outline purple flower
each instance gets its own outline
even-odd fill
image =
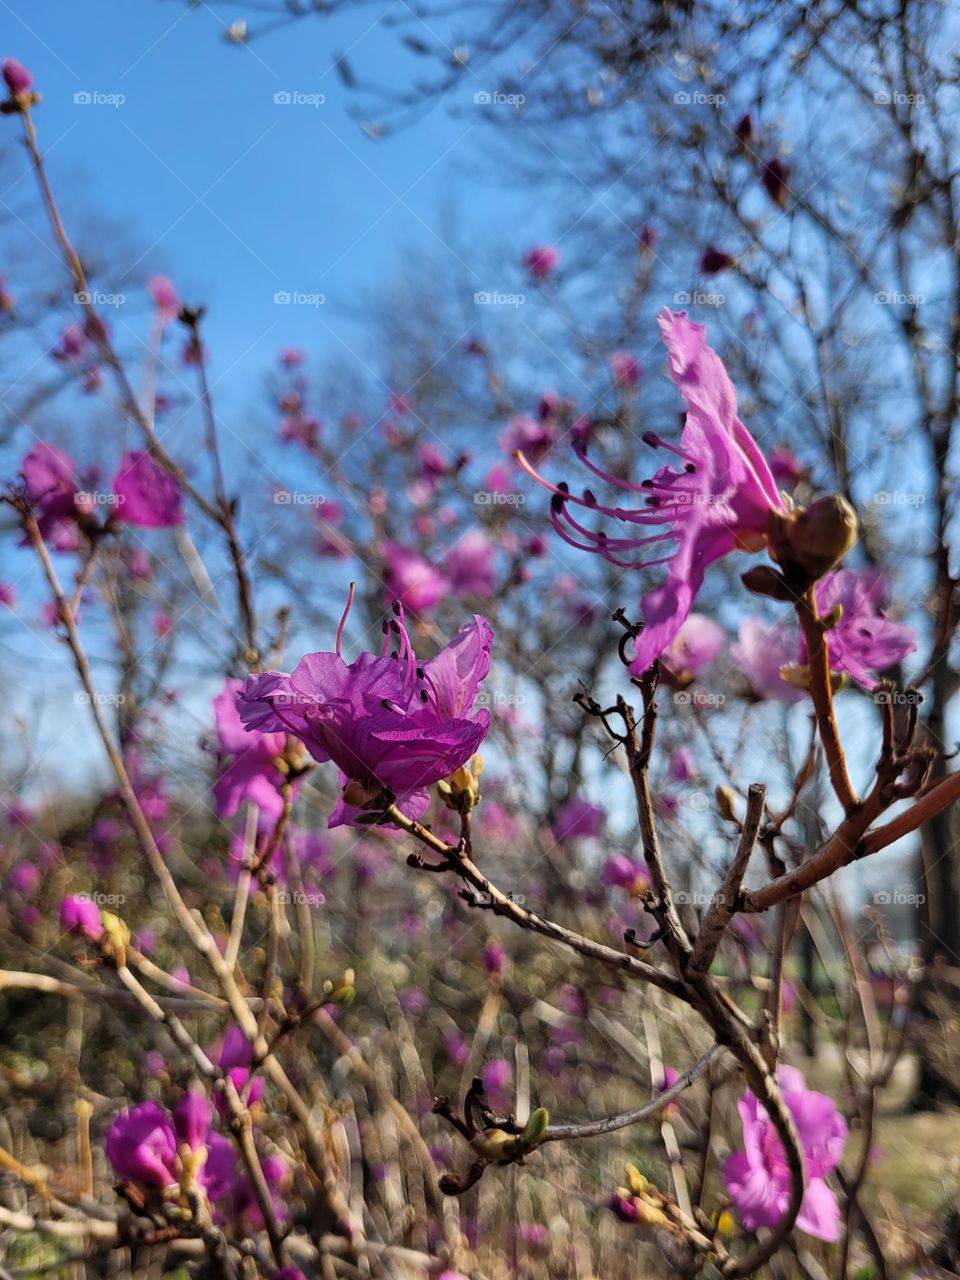
[[[847,1132],[846,1124],[829,1096],[806,1089],[801,1072],[782,1065],[777,1073],[783,1099],[794,1120],[803,1149],[807,1179],[806,1191],[797,1224],[806,1233],[827,1241],[836,1241],[839,1232],[840,1212],[836,1197],[825,1181],[842,1156]],[[729,1155],[723,1167],[723,1177],[746,1230],[775,1227],[787,1210],[790,1196],[790,1174],[780,1137],[754,1094],[748,1090],[738,1105],[743,1127],[744,1151]]]
[[[114,1120],[105,1137],[105,1153],[119,1179],[162,1190],[178,1181],[176,1158],[176,1138],[165,1109],[155,1102],[144,1102],[132,1109],[121,1112]]]
[[[789,448],[781,447],[772,451],[769,458],[771,471],[777,483],[785,487],[794,488],[804,474],[804,468]]]
[[[501,976],[506,966],[507,954],[501,943],[495,939],[491,939],[485,945],[483,955],[483,962],[486,973],[492,977]]]
[[[631,353],[627,351],[615,351],[609,356],[608,361],[615,383],[621,386],[633,386],[638,383],[642,372],[641,362]]]
[[[33,77],[29,70],[12,57],[8,57],[2,61],[2,75],[11,96],[15,97],[29,92],[33,83]]]
[[[212,1117],[212,1105],[203,1094],[191,1090],[183,1094],[174,1107],[172,1115],[174,1129],[179,1142],[195,1152],[205,1145]]]
[[[559,809],[553,824],[555,836],[558,841],[582,838],[596,837],[601,834],[605,817],[605,810],[576,795]]]
[[[618,852],[611,855],[604,864],[601,873],[601,881],[605,886],[622,888],[634,895],[642,894],[649,886],[649,877],[643,865],[622,852]]]
[[[421,817],[430,803],[428,787],[464,766],[480,746],[489,728],[489,711],[473,711],[481,683],[489,671],[493,633],[487,621],[479,615],[433,658],[420,664],[404,624],[402,606],[394,604],[394,617],[386,624],[382,654],[363,653],[348,666],[337,651],[307,654],[290,675],[274,672],[251,676],[238,697],[241,719],[249,729],[290,732],[304,744],[318,762],[333,761],[339,766],[343,780],[353,780],[369,790],[371,801],[380,790],[389,793],[408,816]],[[356,807],[342,799],[328,821],[330,827],[363,818]]]
[[[114,481],[114,489],[118,502],[116,518],[122,522],[144,528],[157,528],[177,526],[184,524],[184,516],[180,486],[147,452],[131,451],[124,455]]]
[[[422,614],[432,609],[445,595],[447,587],[444,577],[416,552],[391,541],[386,541],[383,549],[385,568],[385,584],[391,597],[400,601],[404,608],[415,614]]]
[[[795,703],[805,696],[801,690],[783,679],[780,671],[785,667],[797,664],[800,659],[800,638],[797,628],[777,623],[768,623],[755,616],[749,616],[741,622],[737,640],[731,647],[731,656],[739,669],[747,679],[756,698]]]
[[[664,307],[657,320],[669,355],[669,374],[685,397],[688,411],[679,447],[647,435],[647,442],[669,449],[683,462],[680,470],[666,465],[640,486],[610,474],[587,460],[585,447],[577,450],[587,469],[614,486],[644,497],[643,505],[634,509],[603,506],[589,489],[579,497],[542,479],[522,456],[518,459],[526,471],[552,491],[551,518],[556,531],[572,546],[603,555],[610,563],[627,568],[667,565],[667,580],[648,594],[643,603],[644,628],[636,641],[631,674],[643,674],[674,638],[690,612],[708,565],[736,550],[758,551],[765,545],[769,514],[784,506],[765,458],[737,414],[735,390],[719,357],[706,343],[705,328]],[[601,530],[592,531],[570,513],[571,504],[625,524],[630,536],[611,537]],[[641,557],[650,552],[662,552],[647,560]],[[624,557],[640,551],[641,559]]]
[[[227,1075],[238,1092],[242,1092],[250,1079],[250,1066],[253,1056],[253,1045],[238,1025],[232,1025],[226,1031],[216,1058],[217,1064]],[[265,1082],[259,1077],[251,1080],[246,1100],[248,1105],[252,1105],[262,1097]]]
[[[559,264],[560,258],[558,250],[551,246],[537,245],[525,252],[522,259],[522,264],[534,280],[543,282],[550,277]]]
[[[725,647],[727,636],[723,628],[707,616],[697,613],[690,613],[661,655],[664,662],[676,676],[686,679],[692,678],[713,661]]]
[[[494,548],[484,533],[474,529],[461,537],[447,552],[445,566],[452,590],[458,595],[488,598],[494,594],[496,587],[494,564]]]
[[[159,318],[165,322],[176,317],[180,309],[180,302],[175,288],[171,281],[166,277],[159,275],[152,278],[148,283],[148,290],[155,305]]]
[[[682,746],[675,750],[669,759],[667,774],[671,781],[682,783],[690,781],[697,776],[699,771],[695,758],[689,748]]]
[[[223,818],[231,817],[247,802],[257,805],[262,815],[276,821],[283,811],[283,800],[279,790],[285,776],[277,767],[277,758],[284,756],[285,736],[282,732],[266,733],[245,729],[237,705],[237,695],[244,685],[242,680],[228,678],[213,704],[221,761],[226,762],[216,781],[214,789],[218,815]]]
[[[866,690],[876,689],[878,681],[874,673],[893,666],[917,648],[911,627],[890,621],[881,610],[884,600],[883,582],[876,574],[841,569],[825,575],[816,586],[817,611],[824,617],[837,605],[842,611],[839,619],[826,635],[831,670],[845,672]]]
[[[539,421],[527,415],[517,415],[510,420],[500,438],[499,442],[503,451],[512,455],[520,451],[527,458],[534,462],[541,460],[553,445],[555,441],[554,429],[546,419]],[[487,487],[497,488],[492,484]]]
[[[78,512],[78,493],[79,483],[73,461],[68,455],[51,445],[40,442],[23,457],[20,469],[25,482],[26,496],[34,510],[41,535],[55,550],[68,551],[77,549],[79,541],[75,519]]]
[[[237,1176],[237,1159],[233,1144],[219,1133],[211,1132],[206,1137],[207,1158],[199,1173],[199,1179],[205,1190],[210,1201],[215,1202],[221,1200],[230,1193]]]
[[[81,895],[70,895],[62,900],[59,911],[59,919],[61,927],[70,934],[83,937],[92,942],[99,941],[103,934],[99,908],[93,901]]]

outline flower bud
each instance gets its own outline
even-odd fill
[[[16,98],[29,92],[33,83],[32,74],[14,58],[5,58],[2,64],[2,76],[12,98]]]
[[[99,941],[104,932],[99,909],[93,901],[80,895],[72,895],[64,898],[60,905],[59,918],[61,927],[70,934],[83,937],[92,942]]]
[[[774,514],[769,532],[772,552],[790,580],[797,579],[797,585],[804,590],[835,567],[855,545],[858,534],[858,520],[854,510],[842,495],[834,494],[817,499],[808,507],[799,509],[786,515]]]
[[[517,1137],[497,1128],[490,1128],[476,1135],[471,1141],[471,1145],[478,1154],[488,1159],[495,1160],[503,1159],[513,1154],[517,1148]]]
[[[525,1149],[531,1149],[541,1141],[549,1126],[549,1113],[545,1108],[541,1107],[533,1111],[520,1137],[520,1141]]]

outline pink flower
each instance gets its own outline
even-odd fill
[[[537,420],[526,415],[518,415],[511,419],[499,440],[500,447],[507,453],[512,455],[519,451],[532,461],[537,462],[543,458],[555,442],[555,431],[546,419]]]
[[[781,447],[772,451],[769,458],[771,471],[778,484],[790,488],[794,488],[804,473],[804,469],[791,450]]]
[[[507,954],[501,943],[494,939],[490,939],[485,945],[483,955],[484,968],[489,976],[494,977],[502,975],[507,961]]]
[[[610,856],[604,864],[601,873],[601,881],[605,886],[622,888],[634,896],[639,896],[649,888],[649,878],[644,865],[621,851]]]
[[[484,533],[476,529],[467,533],[448,550],[445,563],[446,573],[454,593],[461,596],[492,597],[496,589],[494,565],[494,548]]]
[[[822,1240],[835,1241],[839,1235],[840,1212],[836,1197],[824,1179],[838,1164],[846,1140],[847,1126],[829,1096],[806,1089],[802,1074],[794,1068],[781,1066],[777,1074],[783,1099],[794,1120],[803,1149],[807,1179],[806,1191],[797,1223],[800,1229]],[[744,1151],[729,1155],[722,1170],[725,1182],[746,1230],[776,1227],[787,1210],[790,1196],[790,1174],[780,1137],[753,1093],[748,1089],[738,1105],[743,1127]]]
[[[80,895],[70,895],[62,900],[59,911],[60,926],[67,932],[73,935],[81,936],[93,942],[99,941],[103,934],[99,908],[90,899]]]
[[[24,456],[20,468],[25,484],[26,496],[34,510],[41,535],[55,550],[65,551],[76,550],[79,545],[79,536],[75,521],[80,507],[78,500],[79,481],[72,458],[53,446],[40,441]]]
[[[615,351],[610,355],[608,362],[615,382],[621,386],[633,386],[638,383],[642,372],[642,367],[638,358],[628,351]]]
[[[239,696],[240,718],[248,728],[268,732],[287,731],[299,739],[318,762],[333,761],[339,766],[343,781],[353,780],[369,791],[371,801],[385,791],[409,817],[420,818],[430,803],[428,787],[464,766],[480,746],[489,729],[489,711],[473,711],[480,687],[489,670],[493,634],[486,620],[479,615],[433,658],[420,663],[405,627],[402,606],[394,604],[394,617],[385,624],[382,654],[363,653],[348,666],[337,651],[311,654],[302,659],[291,675],[271,671],[250,677]],[[328,822],[329,827],[362,820],[368,816],[342,797]]]
[[[282,350],[279,357],[281,365],[287,369],[295,368],[303,364],[306,359],[306,354],[302,348],[294,347],[289,347]]]
[[[587,460],[585,448],[577,450],[584,464],[604,481],[646,499],[638,509],[604,507],[588,489],[579,497],[542,479],[521,456],[523,468],[554,493],[550,514],[555,528],[566,541],[577,548],[601,554],[612,563],[625,568],[667,566],[666,581],[646,596],[642,609],[644,627],[636,642],[631,674],[641,675],[670,644],[689,614],[708,565],[736,550],[756,551],[765,545],[769,513],[783,510],[783,503],[763,454],[737,415],[735,391],[720,359],[706,343],[705,328],[665,308],[657,319],[668,352],[670,376],[686,398],[688,410],[679,447],[647,435],[648,442],[669,449],[683,462],[680,470],[667,465],[639,486],[607,473]],[[631,536],[614,537],[591,530],[569,512],[571,504],[624,524]],[[657,551],[664,553],[649,559],[625,559],[630,552]]]
[[[699,771],[695,758],[689,748],[682,746],[675,750],[670,757],[668,765],[667,775],[671,781],[682,783],[689,781],[696,777]]]
[[[726,644],[727,634],[721,626],[705,615],[693,612],[687,617],[671,641],[665,648],[661,656],[666,665],[677,675],[688,678],[697,674],[715,660]]]
[[[571,839],[596,837],[601,834],[605,817],[605,810],[576,795],[559,809],[553,824],[555,835],[558,841]]]
[[[227,679],[222,689],[213,702],[221,768],[214,789],[218,815],[223,818],[231,817],[247,802],[257,805],[262,815],[275,822],[283,812],[283,800],[279,789],[286,777],[277,766],[277,759],[285,754],[285,736],[284,732],[264,733],[246,729],[242,723],[236,697],[245,683],[238,679]]]
[[[761,699],[769,699],[786,703],[795,703],[804,697],[803,691],[782,679],[781,668],[800,662],[800,638],[797,628],[779,623],[768,623],[755,616],[749,616],[741,622],[737,640],[731,647],[731,655],[738,668],[747,679],[755,696]]]
[[[180,302],[175,287],[167,277],[160,275],[156,275],[148,283],[148,290],[155,305],[159,317],[164,321],[168,321],[176,317],[180,309]]]
[[[114,1120],[105,1137],[105,1153],[119,1179],[162,1190],[178,1181],[176,1157],[176,1137],[166,1112],[158,1103],[148,1101],[120,1113]]]
[[[29,70],[12,57],[8,57],[2,61],[2,75],[11,96],[15,98],[28,92],[33,84],[33,77]]]
[[[897,664],[917,648],[911,627],[890,621],[882,611],[884,592],[882,581],[876,574],[840,569],[826,575],[816,584],[816,600],[819,613],[824,616],[837,606],[842,610],[839,620],[826,634],[830,668],[847,674],[866,690],[874,690],[879,682],[874,674]]]
[[[14,608],[16,604],[16,596],[15,589],[12,583],[6,582],[0,582],[0,604],[9,608]]]
[[[559,264],[560,258],[559,252],[552,246],[539,245],[531,248],[523,255],[522,264],[535,281],[546,281],[552,274]]]
[[[174,1107],[172,1115],[174,1129],[179,1142],[195,1152],[205,1145],[212,1117],[212,1105],[203,1094],[191,1090],[183,1094]]]
[[[218,1065],[228,1076],[238,1091],[242,1093],[249,1082],[246,1097],[247,1105],[252,1105],[262,1097],[265,1085],[263,1079],[259,1077],[250,1080],[250,1066],[253,1056],[253,1046],[240,1027],[232,1024],[225,1033],[219,1051],[215,1059]]]
[[[148,453],[141,451],[130,451],[123,456],[114,483],[114,490],[118,501],[116,518],[125,523],[144,528],[156,528],[178,526],[185,522],[180,485]]]
[[[386,541],[383,550],[385,565],[385,584],[388,594],[399,601],[405,609],[414,614],[422,614],[430,611],[445,595],[447,587],[444,577],[416,552],[391,541]]]

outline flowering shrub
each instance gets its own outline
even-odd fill
[[[960,796],[960,775],[940,770],[946,751],[918,730],[918,693],[902,675],[919,637],[895,612],[881,574],[858,560],[859,518],[846,494],[808,492],[796,457],[766,451],[740,418],[732,378],[702,325],[665,306],[657,317],[669,378],[687,406],[678,442],[647,431],[641,441],[676,458],[647,478],[626,421],[649,376],[631,349],[608,349],[601,363],[617,408],[612,420],[552,390],[507,406],[491,353],[478,339],[459,354],[484,364],[499,428],[472,453],[426,431],[414,388],[393,391],[377,424],[386,447],[350,473],[359,425],[352,411],[333,429],[314,412],[303,352],[284,347],[274,397],[280,442],[336,485],[336,498],[308,493],[309,573],[323,564],[328,595],[311,603],[240,520],[220,451],[201,319],[164,276],[148,285],[158,344],[177,322],[187,333],[181,364],[195,374],[210,471],[185,464],[157,425],[163,393],[131,377],[96,306],[46,176],[31,73],[8,58],[4,113],[19,123],[81,311],[49,352],[88,395],[109,381],[137,448],[123,447],[108,492],[52,442],[32,442],[5,488],[4,503],[48,624],[62,642],[111,779],[72,814],[11,797],[0,996],[59,997],[86,1012],[68,1023],[75,1168],[39,1177],[32,1160],[0,1149],[18,1197],[0,1208],[0,1227],[22,1239],[77,1248],[44,1257],[39,1269],[160,1267],[213,1277],[485,1275],[484,1196],[521,1197],[525,1215],[508,1247],[535,1274],[581,1274],[564,1232],[585,1206],[659,1274],[843,1274],[865,1218],[861,1202],[879,1093],[903,1051],[910,976],[896,973],[882,1024],[835,894],[825,915],[853,968],[825,998],[794,966],[794,936],[828,937],[810,905],[849,864],[867,860],[946,812]],[[863,1024],[859,1076],[807,1089],[789,1023],[798,1002],[845,1035]],[[202,734],[195,754],[160,750],[162,723],[192,665],[203,671]],[[559,250],[538,244],[521,255],[521,268],[544,294],[561,286]],[[630,1162],[619,1186],[606,1156],[582,1182],[569,1152],[597,1140]],[[123,680],[107,694],[88,638],[107,626]],[[778,210],[790,202],[791,168],[773,156],[762,166],[761,189]],[[757,747],[728,730],[758,712],[791,715]],[[870,750],[850,752],[841,696],[869,714]],[[182,568],[209,614],[192,635],[175,588]],[[549,480],[574,457],[593,488]],[[212,642],[210,614],[225,613],[223,583],[234,598],[229,621]],[[307,651],[333,638],[331,599],[348,595],[331,650]],[[732,270],[735,259],[711,246],[701,270]],[[759,558],[724,580],[736,553]]]

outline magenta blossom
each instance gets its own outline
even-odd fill
[[[177,526],[184,524],[184,516],[180,486],[147,452],[131,451],[124,455],[114,481],[114,489],[118,502],[116,518],[122,522],[144,528],[157,528]]]
[[[337,651],[307,654],[290,675],[274,672],[250,676],[238,699],[242,721],[248,728],[271,732],[286,730],[300,740],[318,762],[331,760],[339,766],[343,782],[351,780],[368,790],[371,801],[382,791],[393,797],[407,816],[420,817],[429,805],[428,787],[464,766],[478,749],[489,729],[489,711],[473,711],[480,687],[489,670],[493,633],[485,618],[478,616],[432,659],[419,662],[405,626],[402,605],[394,603],[394,616],[385,624],[382,654],[363,653],[348,666]],[[364,818],[343,797],[327,823],[330,827]]]
[[[777,1077],[785,1104],[792,1116],[802,1145],[807,1179],[806,1190],[797,1223],[800,1229],[822,1240],[835,1241],[839,1235],[840,1212],[836,1197],[824,1180],[841,1159],[848,1127],[830,1097],[806,1089],[802,1074],[793,1067],[780,1066]],[[743,1127],[744,1151],[730,1154],[723,1167],[723,1177],[746,1230],[775,1227],[786,1212],[790,1197],[790,1172],[780,1137],[753,1093],[748,1089],[738,1105]]]
[[[99,908],[92,900],[81,895],[70,895],[62,900],[59,911],[59,919],[61,927],[70,934],[84,937],[89,941],[96,942],[103,936],[103,930]]]
[[[839,619],[826,635],[830,669],[847,673],[853,680],[867,690],[874,690],[879,683],[874,673],[895,665],[917,648],[911,627],[890,621],[882,611],[884,592],[882,580],[875,574],[842,569],[825,575],[816,585],[817,610],[823,617],[839,606],[841,611]]]
[[[543,458],[555,442],[555,432],[548,419],[544,417],[539,421],[527,415],[517,415],[510,420],[499,441],[501,447],[506,453],[513,454],[520,452],[535,463]]]
[[[649,887],[649,878],[645,866],[625,853],[619,852],[611,855],[604,864],[601,873],[601,881],[605,886],[623,888],[632,896],[642,895]]]
[[[237,705],[237,695],[244,685],[242,680],[228,678],[213,703],[220,758],[225,764],[217,779],[214,789],[218,815],[223,818],[231,817],[247,802],[257,805],[263,816],[276,822],[283,810],[283,800],[279,789],[287,776],[278,767],[278,759],[284,756],[285,736],[284,732],[262,733],[244,728]]]
[[[603,809],[591,803],[582,797],[574,796],[557,811],[553,825],[556,839],[561,840],[596,837],[601,834],[606,814]]]
[[[741,622],[737,640],[731,647],[730,653],[739,670],[747,679],[755,697],[788,703],[797,702],[805,696],[801,690],[784,679],[781,673],[784,668],[798,664],[800,660],[800,636],[797,628],[779,623],[768,623],[755,616],[749,616]]]
[[[589,489],[577,497],[565,486],[555,486],[542,479],[521,455],[520,462],[529,473],[553,492],[551,516],[556,531],[573,547],[601,554],[612,563],[625,568],[667,567],[666,581],[647,595],[642,608],[644,627],[636,642],[631,674],[643,674],[671,642],[689,614],[708,565],[736,550],[758,551],[765,545],[769,513],[783,511],[783,502],[765,458],[737,414],[735,390],[719,357],[707,344],[705,329],[665,307],[657,319],[669,357],[669,373],[687,401],[687,414],[679,447],[647,435],[647,442],[669,449],[682,461],[682,468],[666,466],[638,486],[589,463],[583,446],[577,452],[589,470],[608,483],[643,498],[643,504],[634,509],[603,506]],[[571,505],[625,524],[630,535],[616,537],[590,529],[570,512]],[[624,558],[639,551],[641,559]]]
[[[231,1025],[225,1033],[216,1060],[217,1064],[227,1075],[238,1092],[242,1093],[247,1085],[246,1100],[248,1106],[252,1105],[262,1097],[265,1085],[261,1077],[250,1078],[251,1074],[250,1069],[253,1057],[253,1045],[239,1026]]]
[[[8,57],[2,61],[2,76],[11,96],[15,98],[29,92],[33,84],[33,77],[29,70],[12,57]]]
[[[538,245],[528,250],[523,256],[522,263],[533,279],[541,282],[547,280],[553,273],[559,264],[560,258],[558,250],[552,246]]]
[[[114,1120],[104,1139],[106,1155],[118,1177],[123,1180],[162,1190],[178,1182],[178,1172],[176,1158],[176,1136],[165,1109],[155,1102],[148,1101],[120,1113]]]
[[[164,322],[174,319],[180,310],[180,302],[175,287],[167,277],[159,275],[152,278],[148,283],[148,290],[156,308],[158,317]]]
[[[689,680],[714,661],[726,645],[727,634],[720,625],[705,615],[691,612],[661,655],[664,662],[674,674]]]
[[[390,596],[400,601],[404,608],[415,614],[428,613],[445,595],[447,587],[442,575],[416,552],[391,541],[384,543],[385,583]]]
[[[615,383],[622,387],[633,386],[638,383],[642,372],[641,362],[631,353],[627,351],[615,351],[609,357],[608,361]]]
[[[180,1144],[195,1152],[205,1145],[212,1118],[212,1107],[209,1101],[203,1094],[191,1090],[183,1094],[174,1107],[172,1115],[175,1134]]]
[[[24,480],[27,499],[34,510],[41,535],[54,549],[63,551],[76,550],[79,544],[76,520],[79,514],[86,514],[88,508],[78,490],[80,486],[73,460],[65,453],[53,446],[40,441],[22,459],[20,470]]]
[[[496,589],[496,580],[494,562],[494,548],[484,533],[478,530],[472,530],[459,539],[446,553],[445,568],[452,589],[458,596],[487,598],[492,597]]]

